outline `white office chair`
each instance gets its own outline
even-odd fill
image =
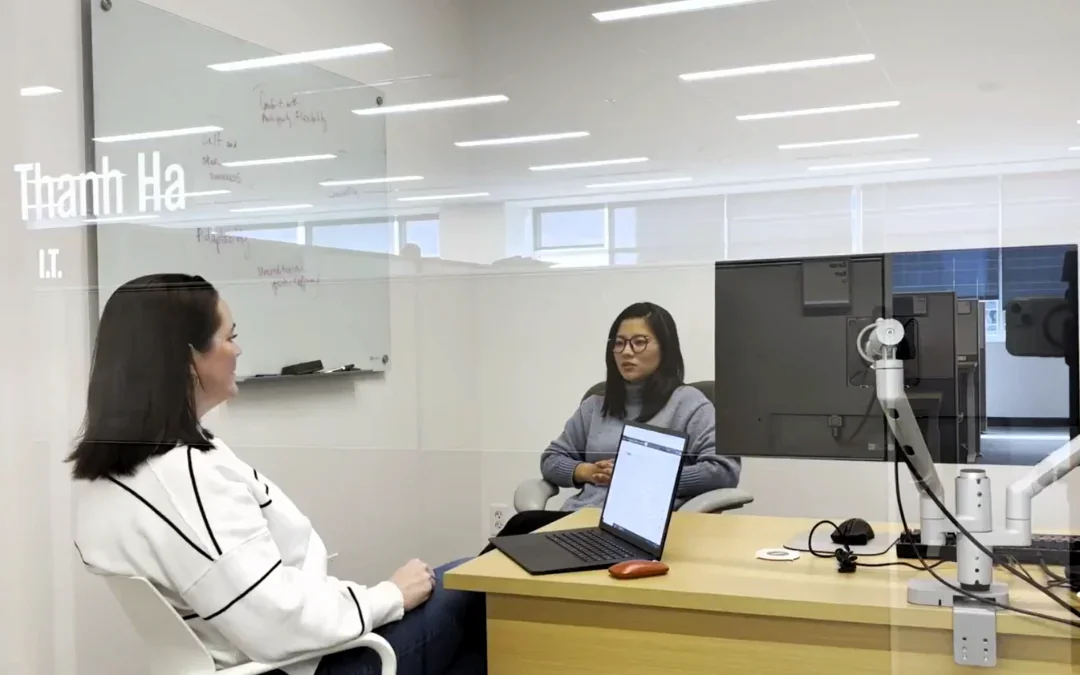
[[[281,663],[269,664],[251,662],[217,671],[214,661],[201,642],[168,602],[146,578],[138,577],[108,576],[105,580],[147,647],[151,675],[261,675],[301,661],[358,647],[366,647],[375,651],[381,659],[381,675],[396,675],[397,666],[396,655],[387,641],[377,634],[369,634],[335,648],[309,653]]]

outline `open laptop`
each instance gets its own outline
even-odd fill
[[[532,575],[601,569],[626,560],[660,560],[666,539],[688,437],[682,433],[627,421],[624,427],[599,527],[526,534],[491,538],[491,543]]]

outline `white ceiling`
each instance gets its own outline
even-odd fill
[[[269,2],[257,23],[247,13],[205,1],[153,0],[154,4],[282,53],[382,40],[395,48],[391,54],[330,63],[325,67],[363,83],[400,80],[382,87],[388,104],[503,93],[510,103],[475,108],[387,116],[389,174],[424,176],[426,181],[401,185],[408,194],[490,191],[490,201],[568,201],[612,196],[583,186],[594,182],[692,176],[691,190],[760,189],[802,181],[831,182],[946,174],[967,174],[1080,165],[1080,153],[1067,150],[1080,144],[1080,87],[1076,86],[1075,64],[1080,63],[1080,2],[1069,0],[775,0],[715,10],[605,24],[593,20],[592,12],[635,4],[642,0],[311,0],[297,26],[294,2]],[[679,73],[863,53],[876,54],[872,63],[693,83],[679,81]],[[897,108],[775,120],[738,122],[735,115],[899,99]],[[456,140],[587,130],[590,138],[512,147],[456,148]],[[933,161],[901,171],[809,172],[813,165],[927,157]],[[802,150],[778,150],[778,144],[918,133],[917,140]],[[571,171],[532,173],[529,165],[647,156],[649,163]],[[686,184],[668,193],[688,193]]]
[[[463,134],[480,137],[586,130],[591,138],[517,147],[458,149],[448,137],[440,147],[411,148],[416,172],[428,174],[439,187],[486,190],[501,199],[534,199],[588,193],[582,186],[602,176],[604,181],[693,176],[696,183],[721,186],[808,177],[811,165],[928,157],[934,161],[908,171],[1062,159],[1080,142],[1080,89],[1076,85],[1075,64],[1080,63],[1080,3],[1071,0],[784,0],[603,25],[590,17],[593,11],[627,6],[632,0],[475,0],[465,3],[468,57],[461,95],[506,93],[511,103],[452,113],[429,113],[398,122],[419,130],[435,115],[458,116]],[[692,83],[678,80],[679,73],[864,53],[876,54],[874,63]],[[899,99],[899,108],[777,120],[738,122],[735,115]],[[529,165],[647,155],[648,164],[540,174],[527,170]],[[919,132],[918,140],[803,150],[777,150],[778,144]],[[449,176],[426,171],[428,161],[452,168]]]

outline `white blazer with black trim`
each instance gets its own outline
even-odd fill
[[[214,449],[207,452],[182,446],[148,461],[131,477],[76,482],[75,543],[85,565],[96,574],[147,577],[192,627],[221,669],[248,661],[277,662],[308,652],[342,644],[403,616],[403,598],[397,586],[388,581],[369,587],[327,576],[327,549],[309,521],[276,485],[239,459],[224,443],[214,438]],[[312,660],[284,669],[290,675],[314,675],[318,662]]]

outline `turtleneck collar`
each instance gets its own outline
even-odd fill
[[[643,398],[643,393],[645,386],[644,380],[639,382],[626,382],[626,401],[628,405],[641,405]]]

